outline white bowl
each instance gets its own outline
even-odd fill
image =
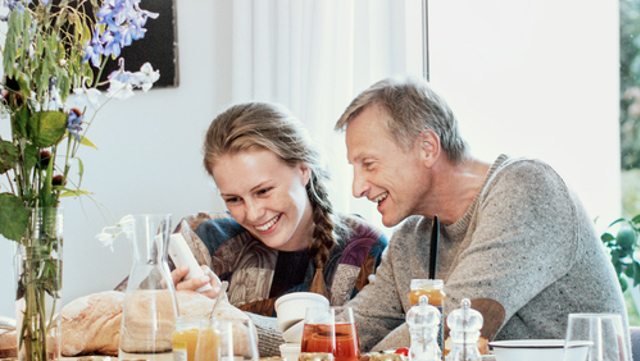
[[[299,343],[286,343],[279,346],[279,348],[281,353],[281,357],[282,357],[287,361],[297,361],[301,352],[301,344]]]
[[[301,343],[303,332],[304,324],[304,320],[301,320],[290,327],[284,332],[282,334],[283,339],[288,343]]]
[[[513,340],[495,341],[489,342],[489,346],[493,348],[496,361],[539,361],[543,360],[548,361],[585,361],[588,353],[590,342],[586,341],[572,341],[567,349],[568,357],[564,358],[564,349],[565,340],[559,339],[541,339],[537,340],[531,339],[529,340]]]
[[[284,333],[287,329],[299,321],[304,320],[307,307],[329,307],[329,301],[323,296],[319,294],[308,292],[295,292],[283,296],[277,299],[275,303],[275,307],[277,314],[277,322],[279,330]]]

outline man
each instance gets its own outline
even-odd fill
[[[346,130],[347,157],[354,170],[353,191],[355,197],[366,197],[377,204],[384,226],[391,227],[400,224],[383,256],[380,266],[368,285],[348,304],[355,309],[362,351],[382,350],[410,345],[405,315],[410,306],[407,296],[411,279],[428,277],[429,250],[432,220],[436,214],[441,222],[436,278],[445,280],[445,315],[459,306],[462,299],[490,298],[501,303],[506,311],[505,321],[499,328],[496,339],[564,338],[569,313],[580,312],[619,313],[627,324],[625,305],[617,279],[585,210],[556,172],[543,162],[531,159],[512,159],[502,154],[492,165],[478,160],[470,154],[466,143],[460,136],[456,118],[446,103],[421,80],[408,78],[403,80],[386,79],[370,87],[353,100],[336,124],[336,130]]]

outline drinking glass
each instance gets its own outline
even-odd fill
[[[308,308],[305,317],[303,333],[301,345],[301,352],[323,352],[333,354],[335,361],[358,361],[360,356],[359,341],[352,308],[348,307],[337,306],[328,308]]]
[[[194,361],[195,354],[197,346],[197,342],[199,334],[199,327],[201,318],[195,317],[178,317],[176,320],[176,325],[172,335],[173,343],[173,360],[190,361]]]
[[[219,356],[218,360],[223,361],[259,361],[259,355],[257,345],[257,333],[254,324],[250,319],[244,320],[218,320],[219,324],[218,328],[220,340]]]
[[[626,334],[623,328],[623,324],[621,316],[617,314],[597,314],[582,313],[578,314],[569,314],[566,340],[564,348],[564,361],[630,361],[629,351],[630,350]]]
[[[194,361],[217,361],[220,359],[221,339],[218,320],[215,318],[204,318],[200,320],[198,331],[198,335],[196,348],[194,357]],[[176,360],[175,356],[173,360]]]

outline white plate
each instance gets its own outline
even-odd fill
[[[493,348],[518,348],[535,349],[558,348],[563,348],[566,340],[560,339],[527,339],[525,340],[513,340],[493,341],[489,342],[489,346]],[[571,347],[587,346],[591,343],[588,341],[570,341]]]
[[[495,341],[489,342],[489,346],[493,348],[496,361],[530,361],[553,360],[563,360],[565,339],[541,339],[537,340],[529,339],[527,340],[513,340]],[[573,341],[568,349],[568,353],[565,359],[571,361],[585,360],[589,348],[590,342],[586,341]]]

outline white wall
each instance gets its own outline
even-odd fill
[[[587,4],[576,0],[556,1],[449,0],[430,1],[432,80],[457,113],[474,152],[489,161],[500,152],[536,156],[554,165],[580,195],[592,215],[610,219],[619,212],[619,176],[617,111],[617,9],[614,2]],[[223,210],[222,205],[201,166],[201,139],[210,121],[229,101],[230,2],[225,0],[179,0],[177,12],[180,64],[180,86],[172,89],[156,89],[122,102],[113,102],[101,113],[88,135],[100,150],[84,149],[81,155],[85,165],[84,188],[93,191],[117,219],[126,214],[148,212],[173,214],[175,223],[181,216],[201,210]],[[93,236],[114,220],[102,218],[90,200],[63,200],[65,211],[64,303],[85,294],[110,289],[128,274],[131,260],[127,239],[119,239],[112,252],[100,245]],[[4,240],[0,245],[0,315],[13,315],[12,247]]]

